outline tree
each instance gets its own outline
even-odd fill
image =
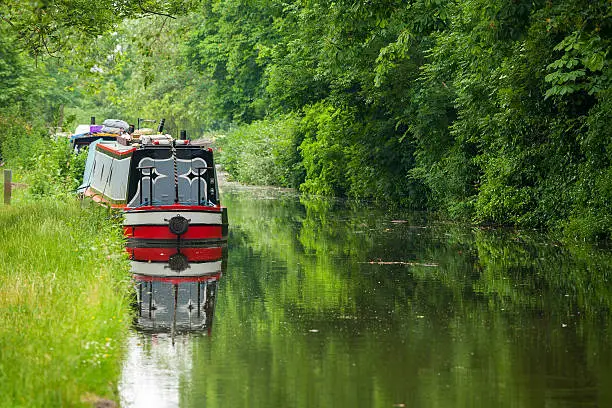
[[[54,55],[67,48],[71,48],[73,41],[94,37],[113,29],[118,23],[127,18],[135,18],[151,15],[160,15],[171,16],[185,12],[194,7],[196,2],[191,0],[93,0],[29,1],[7,0],[0,3],[0,15],[3,24],[7,25],[15,34],[22,46],[35,56],[46,55]]]

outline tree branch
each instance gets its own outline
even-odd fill
[[[15,27],[15,25],[8,19],[4,16],[2,16],[4,15],[0,16],[1,19],[8,23],[11,27]]]
[[[150,14],[162,16],[169,18],[176,19],[176,17],[169,14],[164,13],[147,9],[142,5],[142,1],[140,1],[138,2],[140,10],[143,12],[147,14]]]

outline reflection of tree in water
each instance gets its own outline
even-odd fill
[[[241,285],[272,309],[276,304],[296,327],[308,329],[311,320],[352,332],[383,329],[393,331],[406,324],[406,316],[425,316],[429,322],[447,330],[468,316],[481,316],[483,321],[496,320],[499,327],[524,329],[526,325],[571,325],[587,319],[597,322],[612,308],[612,288],[608,283],[612,267],[612,257],[608,252],[560,246],[543,236],[524,232],[474,229],[438,220],[430,220],[422,213],[396,214],[389,210],[338,201],[302,200],[258,200],[235,206],[240,209],[234,217],[233,256],[239,264],[255,264],[250,269],[256,271],[274,269],[274,273],[244,273]],[[483,337],[491,334],[484,328]]]
[[[195,407],[213,393],[224,394],[223,405],[276,406],[392,406],[399,401],[409,406],[520,407],[561,406],[569,401],[605,406],[605,379],[612,375],[605,329],[609,322],[609,288],[605,283],[612,261],[608,253],[562,248],[538,236],[510,231],[477,230],[437,220],[428,220],[424,214],[403,214],[365,206],[290,199],[261,199],[225,193],[225,203],[232,212],[232,227],[229,241],[232,275],[223,281],[223,295],[216,306],[224,318],[215,324],[215,342],[198,344],[197,355],[209,355],[204,364],[194,364],[194,375],[207,384],[201,389],[191,389],[187,398]],[[244,393],[225,393],[222,384],[230,381],[233,389],[250,390]],[[227,376],[225,367],[241,367]]]
[[[597,310],[612,308],[611,286],[606,283],[612,269],[612,256],[605,251],[561,246],[540,235],[514,231],[479,230],[446,222],[423,213],[396,213],[387,209],[378,209],[358,203],[334,200],[302,199],[254,200],[248,206],[240,205],[234,219],[241,232],[234,235],[236,247],[247,246],[251,252],[258,252],[286,266],[286,276],[275,275],[272,279],[283,279],[283,290],[317,293],[317,303],[302,302],[303,297],[279,296],[296,302],[291,307],[324,309],[327,304],[330,309],[358,307],[355,300],[367,296],[374,300],[380,296],[380,306],[389,304],[389,297],[407,297],[434,313],[444,310],[441,305],[456,301],[460,304],[475,302],[496,308],[502,303],[507,307],[532,310],[537,304],[563,306],[570,296],[582,308]],[[316,285],[318,290],[309,291],[305,285]],[[233,200],[234,196],[227,194],[226,200]],[[433,296],[432,285],[438,288]]]

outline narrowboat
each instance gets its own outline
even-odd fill
[[[82,184],[77,192],[100,203],[122,211],[124,233],[128,240],[163,242],[183,241],[208,243],[227,240],[227,209],[221,206],[216,170],[212,149],[192,144],[182,133],[180,140],[165,134],[134,136],[128,133],[119,134],[112,140],[98,139],[90,143]]]

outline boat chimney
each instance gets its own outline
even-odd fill
[[[90,125],[95,125],[96,119],[95,121],[95,116],[92,116],[90,119]]]
[[[158,128],[158,132],[160,135],[163,131],[163,129],[165,124],[165,120],[163,117],[160,121],[160,123]]]
[[[187,135],[186,130],[181,130],[180,133],[180,140],[187,140]]]

